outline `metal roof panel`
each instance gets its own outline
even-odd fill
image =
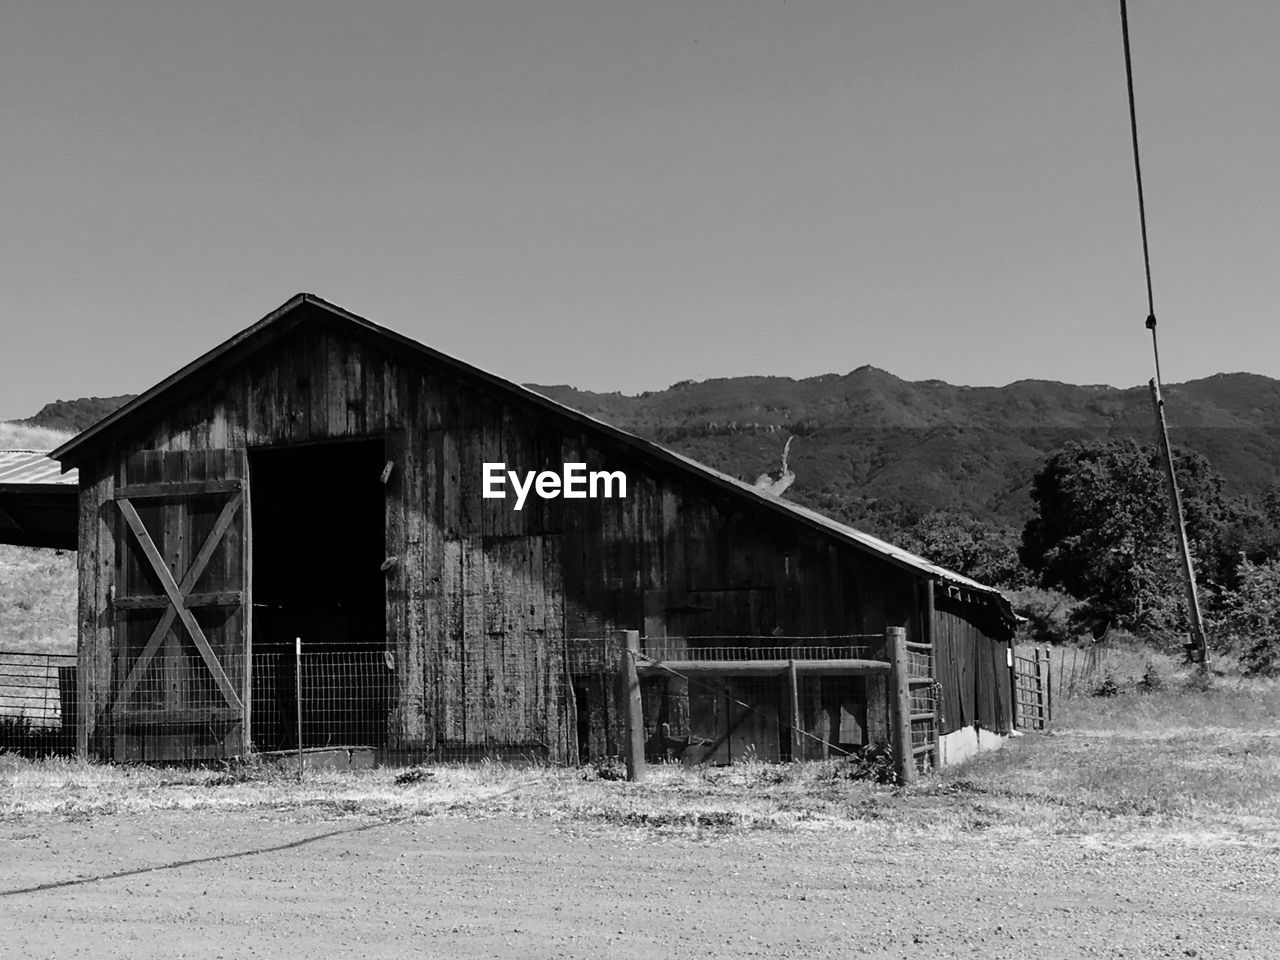
[[[0,450],[0,484],[45,485],[76,485],[78,481],[77,471],[73,469],[63,474],[61,464],[50,457],[48,453],[28,450]]]

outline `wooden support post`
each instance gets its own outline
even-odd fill
[[[1036,719],[1035,728],[1044,729],[1046,693],[1045,695],[1042,650],[1039,646],[1033,650],[1034,660],[1034,675],[1036,702]]]
[[[623,745],[628,781],[641,782],[645,777],[644,731],[641,692],[636,666],[636,657],[639,652],[639,630],[622,630],[623,649],[620,655],[618,672],[620,690],[623,694],[621,707],[624,717]]]
[[[911,739],[911,712],[906,631],[905,627],[887,627],[886,632],[886,648],[890,658],[893,694],[891,698],[892,722],[892,745],[896,775],[899,783],[908,784],[916,779],[916,768]]]
[[[1203,617],[1198,596],[1194,567],[1186,532],[1184,513],[1169,441],[1163,401],[1157,381],[1153,378],[1148,383],[1157,426],[1157,438],[1162,456],[1170,513],[1182,569],[1190,637],[1185,647],[1188,662],[1201,664],[1201,671],[1207,671],[1207,643]]]
[[[1011,729],[1018,729],[1026,724],[1021,709],[1022,704],[1020,687],[1017,668],[1016,649],[1014,639],[1010,639],[1007,645],[1006,654],[1011,693],[1011,718],[1010,723]]]
[[[243,590],[241,600],[241,611],[243,635],[243,671],[241,689],[243,709],[240,732],[240,754],[247,756],[255,751],[252,736],[253,668],[253,610],[252,595],[253,573],[253,529],[250,498],[245,496],[242,506],[242,547],[241,560],[243,572]],[[248,482],[248,461],[241,461],[246,483]]]
[[[801,758],[802,751],[801,734],[801,711],[796,663],[793,658],[789,663],[788,669],[791,713],[791,761],[798,762]]]
[[[942,766],[941,742],[942,728],[945,721],[943,692],[940,681],[939,652],[937,639],[935,585],[932,579],[924,581],[924,621],[924,641],[930,646],[930,674],[933,681],[933,687],[935,718],[932,725],[933,735],[933,761],[935,768]]]
[[[302,725],[303,719],[301,673],[301,661],[302,641],[298,636],[295,641],[295,709],[297,752],[297,775],[300,782],[303,778],[303,744]]]
[[[1044,709],[1044,730],[1048,730],[1048,726],[1053,718],[1053,662],[1050,651],[1046,646],[1044,650],[1044,665],[1043,669],[1044,683],[1044,699],[1042,705]]]

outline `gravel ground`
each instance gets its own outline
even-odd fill
[[[844,829],[663,832],[570,820],[422,817],[390,822],[289,811],[159,812],[71,820],[17,819],[0,825],[0,957],[282,957],[505,957],[534,958],[745,957],[1017,958],[1121,957],[1280,958],[1280,850],[1269,837],[1160,832],[1040,837],[999,827],[963,832],[859,824]]]

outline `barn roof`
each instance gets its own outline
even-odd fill
[[[605,435],[643,456],[698,476],[734,495],[754,501],[777,513],[915,573],[994,600],[1007,617],[1013,614],[1003,593],[819,513],[769,493],[673,451],[559,403],[521,385],[489,373],[365,319],[310,293],[300,293],[258,321],[165,379],[52,452],[65,471],[79,465],[121,435],[151,418],[228,366],[269,345],[307,319],[343,326],[361,334],[374,336],[413,356],[448,368],[526,403]]]

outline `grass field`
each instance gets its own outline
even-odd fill
[[[677,766],[653,766],[642,785],[600,778],[590,770],[492,764],[423,767],[409,773],[388,768],[346,773],[308,771],[301,783],[289,767],[249,766],[212,770],[117,767],[60,760],[36,762],[0,757],[0,817],[77,817],[162,810],[241,810],[309,807],[362,814],[499,815],[640,825],[661,829],[864,829],[869,827],[933,831],[991,830],[1113,834],[1133,829],[1280,838],[1280,685],[1272,681],[1219,680],[1208,690],[1175,689],[1066,701],[1051,732],[1014,738],[1006,747],[902,788],[854,780],[841,762],[782,765],[751,764],[690,770]]]
[[[76,649],[76,554],[71,551],[23,547],[0,544],[0,649],[34,653],[74,653]]]

